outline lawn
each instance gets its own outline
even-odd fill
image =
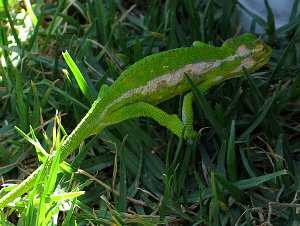
[[[240,77],[225,81],[203,93],[190,80],[190,87],[195,96],[193,125],[199,136],[195,140],[179,138],[168,129],[148,117],[130,119],[107,127],[79,143],[64,162],[63,142],[79,123],[97,98],[101,98],[122,72],[131,65],[149,55],[176,48],[192,46],[196,40],[220,47],[226,40],[245,32],[241,26],[239,12],[244,8],[235,0],[61,0],[34,1],[0,0],[0,207],[5,196],[27,178],[34,177],[35,181],[23,192],[18,193],[0,211],[0,226],[95,225],[170,225],[229,226],[233,225],[290,226],[300,225],[300,204],[299,199],[300,177],[300,16],[296,10],[300,1],[295,0],[288,24],[276,29],[274,16],[267,0],[265,4],[268,14],[265,19],[253,14],[250,32],[273,48],[271,60],[257,71],[249,74],[245,69]],[[185,93],[159,103],[158,108],[180,117]],[[257,25],[263,28],[263,33],[255,33]],[[90,129],[96,127],[98,123],[90,123]],[[39,173],[31,176],[38,167]]]

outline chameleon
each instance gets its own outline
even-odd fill
[[[192,108],[193,96],[190,83],[187,78],[187,75],[200,90],[206,92],[209,88],[218,84],[225,80],[244,75],[245,71],[251,73],[259,69],[268,62],[273,50],[269,46],[252,34],[247,33],[242,35],[226,40],[221,47],[217,47],[200,42],[195,42],[193,46],[179,48],[158,53],[148,56],[138,61],[123,71],[113,84],[101,91],[99,97],[95,100],[90,109],[80,122],[67,138],[63,141],[60,147],[61,161],[65,160],[85,139],[94,134],[100,133],[104,128],[122,121],[139,117],[149,117],[166,127],[174,134],[185,139],[194,139],[197,134],[193,128],[193,112]],[[41,165],[39,168],[23,181],[0,199],[0,208],[4,207],[16,198],[29,191],[34,186],[35,178],[41,169]],[[182,120],[176,115],[167,113],[156,106],[158,104],[180,94],[185,94],[182,106]]]

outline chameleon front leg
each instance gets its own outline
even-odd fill
[[[193,95],[191,91],[184,96],[182,108],[182,121],[184,125],[184,138],[188,139],[192,139],[196,138],[197,134],[193,127],[194,116],[193,111]]]
[[[171,115],[167,113],[159,108],[152,105],[148,103],[142,102],[135,103],[125,106],[109,115],[107,119],[105,119],[105,127],[109,125],[115,124],[122,121],[129,119],[141,117],[147,117],[151,118],[157,122],[161,125],[169,129],[173,133],[179,137],[188,138],[195,138],[197,133],[193,130],[191,121],[193,118],[192,114],[190,114],[191,110],[191,105],[189,104],[192,96],[188,95],[184,100],[183,106],[184,110],[184,121],[180,120],[177,115]]]

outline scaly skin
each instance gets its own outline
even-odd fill
[[[152,118],[164,126],[170,129],[176,136],[187,138],[192,136],[192,129],[191,125],[192,117],[191,107],[192,99],[190,93],[185,99],[183,114],[183,124],[177,116],[168,114],[154,106],[177,95],[182,94],[191,89],[185,77],[187,74],[202,91],[206,91],[211,87],[227,79],[235,77],[242,76],[244,68],[250,73],[255,71],[268,62],[271,54],[271,48],[251,34],[245,34],[238,37],[228,40],[220,47],[215,47],[199,43],[196,46],[187,48],[180,48],[155,54],[144,58],[131,66],[121,74],[115,82],[100,99],[96,100],[86,115],[62,144],[60,148],[61,154],[61,161],[65,160],[79,145],[82,141],[93,134],[100,133],[105,127],[131,118],[143,116]],[[39,171],[41,167],[17,187],[0,199],[0,208],[2,208],[17,197],[27,192],[34,186],[35,176]],[[186,126],[188,133],[184,130]]]

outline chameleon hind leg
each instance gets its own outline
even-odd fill
[[[172,114],[172,115],[167,113],[159,108],[147,103],[143,102],[140,102],[131,104],[125,106],[109,115],[107,119],[105,119],[105,126],[118,123],[119,122],[129,119],[140,117],[147,117],[151,118],[156,121],[161,125],[169,129],[173,133],[179,137],[187,138],[186,136],[185,129],[186,131],[185,125],[178,117],[177,115]]]

